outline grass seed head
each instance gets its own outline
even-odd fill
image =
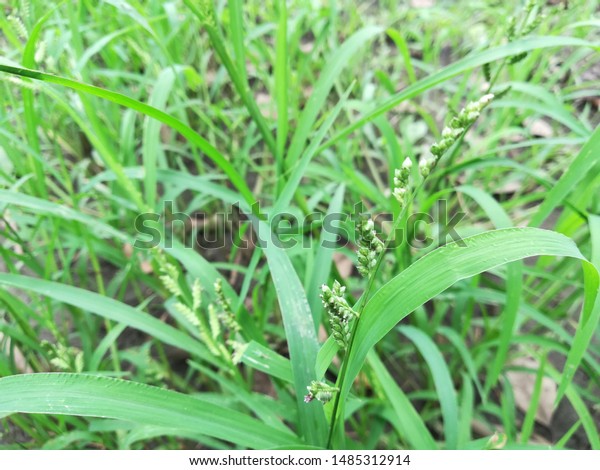
[[[19,38],[23,40],[28,40],[28,33],[26,28],[22,20],[18,17],[13,15],[8,15],[7,19]]]
[[[310,386],[307,386],[308,394],[304,398],[304,402],[308,403],[316,399],[324,404],[328,403],[332,398],[334,393],[339,391],[339,388],[331,386],[323,382],[317,381],[312,381]]]
[[[233,333],[239,332],[241,328],[237,321],[236,316],[232,309],[231,302],[226,296],[222,288],[222,281],[219,277],[215,282],[214,287],[220,309],[221,310],[217,314],[222,325]]]
[[[346,349],[349,343],[351,331],[349,324],[350,320],[359,315],[350,307],[344,296],[345,292],[345,287],[341,286],[338,281],[334,281],[333,287],[329,288],[326,284],[321,287],[322,292],[321,297],[323,305],[328,315],[333,337],[334,339],[342,349]]]
[[[453,117],[447,127],[442,130],[442,139],[431,146],[430,151],[437,161],[456,141],[466,130],[470,126],[475,122],[480,115],[481,111],[493,100],[494,95],[490,93],[483,96],[478,100],[467,104],[460,112],[457,116]]]
[[[365,277],[368,277],[372,274],[377,263],[377,259],[383,248],[383,242],[378,238],[374,229],[374,224],[372,220],[368,219],[360,224],[358,228],[358,235],[357,239],[358,249],[357,253],[358,263],[357,268],[360,274]]]

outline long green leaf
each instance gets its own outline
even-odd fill
[[[500,331],[499,345],[494,358],[493,363],[487,374],[485,386],[486,394],[497,382],[506,361],[517,318],[523,287],[522,270],[522,262],[513,262],[508,265],[506,279],[506,294],[507,300],[499,321],[501,326]],[[477,187],[463,185],[456,189],[473,198],[482,208],[490,218],[495,227],[500,229],[512,227],[512,222],[500,204],[490,195]]]
[[[333,124],[342,109],[351,90],[352,84],[341,97],[336,105],[327,118],[320,127],[318,131],[304,152],[301,158],[293,168],[288,168],[292,173],[276,203],[272,211],[271,218],[285,211],[293,197],[312,158],[315,156],[318,145],[320,144],[326,133]]]
[[[184,0],[185,4],[199,20],[202,25],[208,34],[211,44],[230,77],[248,112],[256,124],[266,144],[274,156],[276,152],[275,140],[272,135],[266,120],[261,113],[245,78],[246,74],[238,69],[229,55],[225,46],[226,43],[214,18],[211,3],[206,3],[201,7],[191,0]],[[238,0],[233,0],[229,3],[238,10],[233,14],[241,16],[241,2]],[[235,40],[240,42],[243,33],[239,29],[234,34],[239,38]]]
[[[320,74],[319,78],[314,86],[310,97],[300,117],[294,134],[291,141],[286,159],[286,164],[288,168],[295,164],[302,153],[306,142],[317,117],[323,108],[324,104],[335,81],[347,63],[365,43],[383,31],[380,27],[369,26],[358,31],[345,41],[337,50],[332,52],[325,68]]]
[[[586,260],[572,240],[558,233],[539,229],[527,228],[514,228],[487,232],[471,237],[463,239],[461,244],[456,242],[437,249],[424,256],[378,290],[367,304],[358,322],[355,338],[355,346],[349,354],[347,372],[341,392],[342,399],[347,395],[354,379],[359,373],[369,350],[379,341],[400,321],[420,306],[445,290],[456,282],[509,262],[533,256],[547,255],[571,257],[582,261],[586,277],[590,278],[588,304],[598,298],[597,292],[598,271]]]
[[[287,4],[286,0],[278,0],[277,4],[278,8],[278,23],[276,41],[276,57],[274,69],[275,74],[275,94],[277,106],[277,125],[276,144],[277,150],[276,159],[278,183],[278,187],[283,183],[283,179],[279,177],[284,172],[284,157],[289,127],[288,118],[288,89],[289,75],[288,56],[287,33]]]
[[[556,402],[557,404],[562,398],[573,378],[595,333],[596,333],[600,322],[600,296],[593,297],[593,293],[600,288],[600,279],[596,276],[590,275],[585,277],[584,292],[584,308],[581,313],[573,341],[572,346],[569,351],[564,367],[563,372],[557,393]],[[598,258],[598,254],[600,243],[600,218],[597,216],[590,216],[590,228],[592,244],[592,260],[593,264],[585,265],[584,269],[591,274],[596,273],[600,270],[600,261]]]
[[[282,380],[286,382],[293,383],[293,376],[290,361],[284,357],[252,340],[245,347],[241,360],[244,364],[271,376]]]
[[[34,292],[120,323],[130,326],[146,333],[152,337],[165,343],[186,351],[212,363],[217,363],[214,357],[208,351],[204,345],[190,336],[157,319],[144,312],[118,301],[84,289],[22,275],[0,273],[0,285],[9,286]]]
[[[524,52],[542,48],[557,47],[598,47],[595,43],[571,37],[547,36],[549,37],[529,37],[515,41],[509,44],[476,52],[413,84],[387,99],[359,118],[354,121],[321,146],[317,153],[333,144],[378,116],[392,109],[402,102],[412,98],[457,75],[482,65]]]
[[[132,382],[109,378],[80,374],[26,374],[0,378],[0,413],[41,413],[100,417],[117,419],[199,433],[251,448],[265,448],[298,444],[299,440],[291,432],[285,433],[237,411],[217,404],[212,400],[204,400],[201,395],[192,397],[176,392]]]
[[[439,398],[444,424],[444,431],[447,449],[456,449],[458,444],[458,422],[459,410],[458,406],[457,395],[453,385],[451,376],[443,356],[435,344],[430,337],[420,330],[411,326],[404,326],[397,329],[403,334],[409,338],[415,345],[425,360],[431,372],[437,394]]]
[[[327,425],[322,406],[318,403],[305,404],[303,398],[306,393],[306,388],[312,380],[316,380],[315,367],[319,346],[311,312],[303,287],[286,252],[277,246],[276,236],[265,222],[258,221],[256,229],[269,265],[271,275],[276,291],[281,312],[289,350],[301,428],[301,434],[310,445],[324,445],[326,437]]]
[[[79,212],[66,206],[12,191],[0,189],[0,202],[9,204],[29,209],[37,213],[45,215],[52,215],[67,220],[77,221],[94,229],[93,234],[111,236],[122,241],[131,241],[131,238],[96,217]]]
[[[540,226],[558,205],[576,188],[578,184],[600,159],[600,125],[594,132],[565,172],[558,181],[546,195],[543,202],[531,220],[530,226]]]
[[[26,126],[28,143],[36,154],[40,154],[40,143],[37,128],[39,121],[39,117],[34,108],[34,91],[24,86],[21,92],[22,96]],[[38,41],[44,25],[51,17],[57,9],[66,2],[64,0],[51,8],[37,21],[28,38],[23,55],[23,66],[30,68],[35,67],[35,53]],[[34,183],[32,187],[34,195],[39,190],[41,196],[47,197],[46,180],[41,162],[34,158],[30,154],[29,159],[30,164],[33,168],[35,176]]]
[[[0,71],[59,85],[99,97],[134,110],[159,121],[177,131],[191,143],[195,145],[217,164],[229,177],[232,183],[239,191],[249,205],[255,203],[255,198],[242,177],[231,163],[212,145],[187,125],[174,117],[158,109],[122,94],[73,80],[29,69],[0,64]]]
[[[161,143],[160,136],[161,123],[147,116],[144,121],[142,144],[142,155],[145,169],[144,188],[146,203],[150,208],[154,208],[156,200],[157,170],[157,166],[159,151]],[[149,98],[149,104],[157,109],[164,109],[166,105],[168,97],[174,85],[176,77],[176,71],[172,68],[167,68],[160,72],[157,78],[152,92]]]
[[[389,405],[393,408],[398,420],[399,426],[397,430],[403,439],[414,449],[426,449],[428,450],[437,449],[437,445],[419,414],[412,405],[408,398],[396,383],[374,351],[370,351],[368,355],[368,362],[382,388]]]

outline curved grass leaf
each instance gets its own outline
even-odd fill
[[[477,375],[477,369],[470,351],[465,341],[457,331],[449,327],[442,326],[437,329],[438,333],[446,337],[451,344],[455,347],[458,352],[468,374],[464,374],[465,376],[470,378],[477,389],[478,392],[483,401],[485,401],[485,396],[483,388]]]
[[[592,264],[583,265],[585,270],[593,275],[585,276],[584,293],[584,303],[592,308],[584,308],[581,313],[571,348],[567,357],[563,372],[557,393],[556,404],[561,400],[573,378],[594,335],[597,331],[600,320],[600,296],[594,297],[593,293],[600,288],[600,281],[597,276],[593,276],[600,268],[598,256],[600,241],[600,224],[597,217],[591,217],[590,229],[592,244]]]
[[[320,147],[317,153],[333,144],[378,116],[392,109],[400,103],[416,96],[453,77],[476,67],[524,52],[542,48],[555,47],[598,47],[595,43],[571,37],[546,36],[548,37],[529,37],[515,41],[509,44],[476,52],[413,84],[396,94],[390,97],[339,132]]]
[[[506,284],[506,304],[499,320],[500,326],[500,333],[499,344],[491,368],[487,374],[485,386],[486,394],[497,382],[506,361],[517,318],[523,287],[523,280],[522,276],[523,268],[521,262],[514,262],[507,265]],[[480,189],[473,186],[460,186],[457,190],[472,197],[482,208],[490,218],[495,227],[500,229],[512,227],[512,222],[502,207],[492,196]]]
[[[28,143],[36,154],[40,154],[40,142],[37,129],[39,121],[39,118],[34,108],[34,91],[24,86],[21,92],[22,96]],[[26,43],[23,55],[23,66],[30,68],[35,67],[35,53],[37,45],[43,26],[50,18],[58,8],[64,4],[64,0],[52,8],[36,22]],[[38,160],[29,155],[29,160],[35,175],[35,183],[32,187],[34,194],[39,191],[41,196],[47,197],[46,182],[42,163]]]
[[[126,242],[130,242],[131,238],[125,234],[115,229],[98,218],[77,211],[66,206],[57,204],[46,200],[8,190],[0,189],[0,202],[10,204],[29,209],[37,213],[45,215],[52,215],[62,219],[76,221],[94,229],[92,233],[111,236],[119,240]]]
[[[435,344],[430,337],[420,330],[411,326],[403,326],[398,328],[398,331],[410,339],[420,352],[427,364],[431,372],[436,390],[439,399],[442,412],[444,427],[444,432],[447,449],[456,449],[458,444],[458,436],[459,432],[458,425],[459,410],[457,396],[448,367],[443,356]]]
[[[383,389],[386,398],[396,415],[398,422],[397,430],[403,439],[410,444],[411,448],[432,450],[439,448],[422,419],[400,387],[396,383],[378,356],[374,351],[370,351],[368,355],[368,362],[375,376]]]
[[[323,108],[330,91],[335,81],[347,63],[365,43],[383,31],[381,27],[369,26],[358,31],[349,38],[336,50],[332,52],[325,68],[320,74],[320,77],[314,86],[310,97],[300,117],[290,144],[286,160],[286,165],[288,168],[296,163],[304,149],[306,142],[317,117]]]
[[[273,377],[280,379],[286,382],[293,383],[293,378],[291,366],[289,360],[266,347],[254,341],[250,341],[246,346],[241,358],[241,362],[253,368]]]
[[[146,116],[143,127],[142,150],[142,154],[145,171],[144,186],[144,193],[147,205],[151,208],[155,208],[157,185],[157,166],[161,142],[160,135],[160,130],[161,126],[160,122]],[[157,109],[164,109],[176,79],[176,70],[173,68],[166,68],[159,73],[152,92],[149,98],[149,104]]]
[[[0,273],[0,284],[38,293],[45,296],[74,306],[84,310],[126,325],[144,332],[154,338],[195,355],[213,364],[219,364],[213,356],[204,345],[190,336],[157,319],[146,313],[118,301],[90,291],[67,285],[22,275]]]
[[[558,181],[546,194],[543,202],[531,220],[529,226],[540,226],[552,212],[577,186],[578,184],[594,166],[600,160],[600,125],[594,132],[578,154]]]
[[[564,388],[564,393],[579,417],[587,435],[593,450],[600,450],[600,435],[595,421],[587,407],[585,402],[579,394],[573,384],[570,381]],[[564,381],[564,375],[562,375],[548,363],[546,370],[549,376],[558,384],[562,384]]]
[[[288,167],[291,174],[276,203],[272,211],[272,217],[280,213],[285,211],[293,197],[300,183],[311,160],[316,155],[317,146],[320,144],[326,133],[333,124],[343,107],[352,88],[352,84],[345,92],[329,115],[325,120],[297,163],[292,167]]]
[[[307,289],[307,296],[315,324],[317,328],[321,319],[321,301],[319,297],[320,286],[328,280],[331,269],[334,251],[331,247],[335,242],[339,227],[331,226],[321,231],[321,235]],[[345,191],[345,185],[343,184],[338,187],[331,200],[325,219],[331,216],[341,213]]]
[[[227,51],[226,42],[222,35],[218,26],[213,20],[207,20],[205,12],[196,2],[189,0],[184,0],[184,3],[198,19],[204,29],[208,34],[211,44],[220,60],[224,66],[239,95],[250,115],[256,124],[265,142],[274,156],[276,152],[275,140],[272,135],[268,124],[266,120],[263,116],[249,87],[246,78],[246,73],[237,67]],[[229,2],[234,8],[233,16],[242,15],[241,10],[241,1]],[[241,47],[243,52],[243,32],[238,28],[232,32],[238,42],[242,41]],[[238,56],[239,64],[245,66],[245,62],[242,57]],[[206,10],[207,3],[202,7]],[[233,19],[232,23],[237,20]]]
[[[271,427],[238,411],[216,404],[211,400],[203,400],[202,396],[189,396],[172,391],[117,379],[80,374],[25,374],[0,378],[0,413],[40,413],[111,418],[199,433],[251,448],[268,448],[276,446],[296,445],[300,443],[296,436]]]
[[[214,147],[196,132],[181,121],[170,115],[149,105],[122,94],[69,79],[45,73],[40,71],[0,64],[0,71],[59,85],[102,98],[134,110],[163,123],[178,132],[190,142],[195,145],[217,164],[229,177],[232,183],[250,206],[255,202],[255,198],[242,177],[231,163]]]
[[[587,284],[588,295],[583,313],[590,311],[593,303],[598,297],[598,271],[586,260],[572,240],[558,233],[539,229],[527,228],[517,228],[485,232],[462,240],[463,246],[456,242],[434,250],[417,261],[378,290],[366,305],[356,328],[354,347],[349,354],[347,372],[341,391],[341,399],[347,396],[354,379],[358,374],[370,349],[380,340],[400,321],[416,309],[458,281],[472,276],[509,262],[533,256],[547,255],[571,257],[582,261],[584,268],[584,275],[590,280]]]
[[[301,432],[309,445],[324,445],[327,431],[327,425],[323,409],[320,403],[304,403],[303,398],[306,393],[306,388],[313,380],[317,380],[315,373],[315,367],[319,346],[311,312],[303,287],[286,252],[277,246],[278,242],[276,236],[265,222],[257,221],[255,228],[267,259],[272,279],[276,290],[288,345],[296,394]]]

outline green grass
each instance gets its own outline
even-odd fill
[[[504,441],[504,448],[599,448],[600,323],[600,153],[597,1],[569,2],[569,9],[536,5],[528,15],[522,2],[434,2],[434,7],[418,8],[392,2],[227,2],[157,1],[55,2],[49,11],[44,1],[13,0],[0,14],[0,448],[141,449],[213,448],[486,449]],[[445,152],[429,176],[422,179],[417,168],[454,114],[489,91],[499,95]],[[390,246],[377,260],[376,273],[366,280],[357,273],[355,222],[350,218],[359,202],[371,215],[388,214],[392,222],[375,219],[378,236]],[[360,315],[352,324],[348,350],[340,352],[319,297],[321,284],[345,285],[347,301]],[[413,188],[403,208],[391,194],[394,171],[409,156]],[[137,246],[139,215],[150,211],[161,215],[161,222],[147,225],[162,237],[157,250]],[[327,404],[303,401],[309,385],[316,379],[339,389]],[[442,202],[450,215],[465,214],[454,228],[463,241],[454,243],[444,220]],[[216,215],[234,206],[241,220],[220,229]],[[280,215],[313,220],[287,235]],[[531,398],[523,404],[514,372],[526,376]],[[193,249],[188,243],[192,235],[206,235],[214,245]],[[177,221],[178,214],[204,214],[198,225]],[[512,38],[501,20],[515,13],[517,26]],[[558,418],[549,425],[538,418],[539,407]],[[420,213],[432,223],[412,225],[412,214]],[[402,243],[390,243],[397,228],[407,236]],[[269,240],[263,244],[231,243],[256,239]],[[348,216],[329,224],[335,213]]]

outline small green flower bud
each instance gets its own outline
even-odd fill
[[[412,161],[408,156],[403,162],[401,168],[395,170],[394,184],[394,188],[392,194],[397,199],[401,206],[405,204],[407,197],[408,193],[408,189],[410,185],[410,178],[412,165]]]
[[[419,171],[422,177],[425,178],[429,175],[433,166],[434,162],[434,160],[430,160],[425,158],[422,158],[419,163]]]
[[[308,394],[304,398],[304,402],[308,403],[316,399],[324,404],[328,403],[332,398],[334,393],[339,391],[339,388],[330,386],[323,382],[312,381],[310,386],[307,386]]]

